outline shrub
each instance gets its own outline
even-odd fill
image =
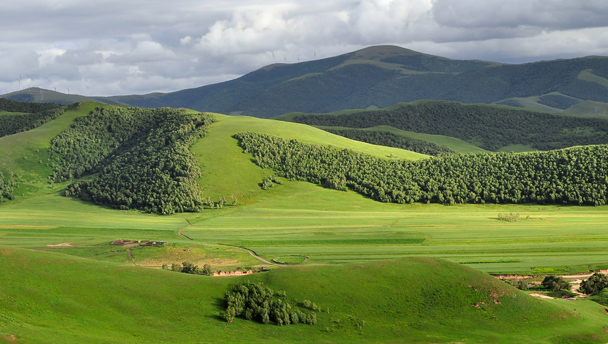
[[[541,284],[544,287],[553,291],[568,290],[572,289],[571,288],[571,284],[562,277],[550,275],[545,277]]]
[[[595,273],[580,284],[579,291],[580,291],[588,295],[595,295],[599,293],[608,286],[608,278],[605,274],[599,273]]]

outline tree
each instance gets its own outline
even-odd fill
[[[552,276],[546,276],[542,282],[541,285],[546,288],[550,289],[554,291],[566,290],[570,290],[571,286],[569,282],[564,279],[563,277],[558,276],[554,276],[550,275]]]
[[[210,276],[212,273],[211,266],[209,264],[205,264],[201,272],[202,275]]]
[[[608,278],[605,274],[599,273],[595,273],[586,280],[582,281],[582,282],[578,290],[588,295],[595,295],[602,291],[604,288],[608,287]]]
[[[198,266],[193,263],[189,262],[183,262],[182,265],[183,266],[181,270],[181,272],[191,274],[196,274],[198,271]]]

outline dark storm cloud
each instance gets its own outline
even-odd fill
[[[484,0],[363,0],[253,1],[237,0],[221,1],[181,0],[170,2],[163,0],[109,0],[84,2],[79,0],[3,0],[0,5],[2,35],[0,39],[0,94],[32,86],[91,94],[106,95],[171,91],[227,80],[274,62],[295,62],[327,57],[378,44],[394,44],[432,54],[455,58],[474,58],[506,62],[608,54],[608,5],[604,1],[518,0],[506,1]]]

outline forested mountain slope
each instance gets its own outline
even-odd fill
[[[523,145],[542,150],[558,149],[578,145],[601,144],[608,143],[608,120],[597,118],[586,118],[551,114],[506,107],[475,104],[468,105],[455,102],[437,101],[420,101],[407,104],[400,104],[383,109],[362,111],[342,111],[338,113],[322,114],[307,114],[291,113],[277,118],[326,128],[337,127],[357,128],[361,129],[384,125],[407,131],[429,134],[450,136],[467,142],[487,150],[495,151],[510,145]]]
[[[496,103],[554,112],[562,112],[594,116],[608,115],[608,58],[595,56],[565,60],[545,61],[522,64],[509,64],[472,60],[455,60],[425,54],[394,46],[376,46],[330,58],[290,64],[278,63],[267,66],[230,81],[168,93],[105,97],[77,98],[83,96],[61,94],[47,90],[29,89],[2,96],[17,100],[71,102],[87,99],[109,103],[145,107],[173,107],[268,118],[294,111],[319,113],[350,109],[364,109],[372,107],[385,107],[400,102],[407,102],[424,99],[449,100],[470,103]]]

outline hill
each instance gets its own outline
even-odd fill
[[[602,322],[597,320],[602,308],[589,301],[577,304],[578,310],[574,312],[563,302],[547,302],[532,298],[497,280],[471,269],[436,259],[416,259],[335,266],[315,266],[288,268],[242,278],[255,282],[259,281],[275,290],[285,290],[289,300],[311,299],[324,310],[317,313],[317,325],[293,325],[281,327],[237,319],[232,325],[219,318],[223,294],[234,280],[189,275],[72,257],[57,253],[39,252],[3,247],[0,262],[5,268],[0,272],[2,287],[0,334],[8,341],[47,343],[101,342],[140,343],[198,342],[231,343],[262,342],[266,343],[305,342],[422,342],[434,341],[449,342],[465,339],[472,343],[508,343],[514,341],[545,343],[544,338],[550,337],[554,340],[584,339],[590,343],[606,342],[606,335],[601,333]],[[21,273],[27,267],[28,274]],[[86,265],[86,274],[81,273]]]
[[[189,108],[197,110],[269,118],[290,112],[306,112],[319,113],[337,111],[344,109],[363,109],[389,106],[399,102],[408,102],[423,99],[448,100],[469,103],[494,103],[552,112],[562,112],[585,116],[606,116],[608,112],[608,58],[595,56],[565,60],[545,61],[522,64],[506,64],[474,60],[456,60],[425,54],[394,46],[375,46],[330,58],[291,64],[272,64],[230,81],[170,93],[88,98],[37,89],[30,89],[1,96],[24,101],[51,101],[62,103],[88,100],[116,104],[153,108],[160,107]]]
[[[329,129],[334,127],[341,128],[361,129],[379,126],[389,126],[397,129],[427,134],[449,136],[487,150],[498,151],[515,146],[524,146],[530,150],[537,149],[544,150],[564,148],[578,145],[601,144],[608,143],[608,121],[600,118],[586,118],[545,113],[503,106],[474,104],[463,104],[455,102],[437,101],[419,101],[405,104],[398,104],[384,109],[343,111],[326,114],[312,114],[292,113],[277,117],[278,119],[319,126]],[[393,135],[388,133],[384,136]]]

